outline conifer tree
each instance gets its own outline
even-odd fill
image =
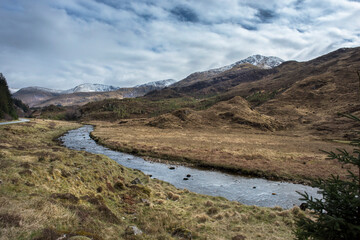
[[[0,73],[0,119],[5,117],[5,113],[6,114],[10,115],[13,119],[17,119],[18,118],[14,105],[6,80],[2,73]]]
[[[344,165],[351,165],[356,166],[357,174],[349,170],[346,179],[341,179],[337,176],[332,175],[328,180],[319,180],[315,182],[315,187],[318,187],[323,197],[322,199],[314,199],[306,193],[299,193],[310,209],[310,216],[300,216],[297,221],[297,229],[295,232],[297,239],[303,240],[308,239],[333,240],[356,240],[360,239],[360,184],[359,180],[360,176],[360,139],[358,138],[350,142],[354,147],[352,153],[339,149],[335,152],[327,152],[329,159],[337,160]],[[343,115],[355,121],[360,122],[360,119],[352,115]]]

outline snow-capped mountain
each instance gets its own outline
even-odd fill
[[[264,69],[268,69],[273,68],[279,65],[285,61],[275,56],[268,56],[270,57],[259,55],[254,55],[242,60],[235,63],[235,65],[237,65],[245,63],[249,63],[253,65],[258,66]]]
[[[136,87],[149,87],[164,88],[171,85],[172,84],[176,82],[176,80],[172,79],[164,79],[166,80],[162,80],[151,82],[150,82],[143,84],[135,86]]]
[[[213,73],[215,74],[223,72],[228,70],[238,65],[248,63],[261,68],[266,69],[274,68],[284,62],[284,60],[274,56],[273,56],[253,55],[245,59],[239,61],[230,65],[206,71],[207,72]]]
[[[56,90],[39,87],[31,87],[23,88],[13,94],[13,96],[23,101],[31,107],[38,106],[43,106],[52,104],[65,106],[73,104],[84,104],[94,99],[91,97],[96,95],[98,100],[104,98],[111,96],[117,99],[120,95],[125,98],[128,98],[142,96],[151,91],[158,90],[170,85],[176,81],[172,79],[162,80],[148,83],[129,88],[121,88],[108,85],[98,84],[92,84],[88,83],[79,85],[71,89],[65,90]],[[84,92],[89,93],[84,96],[84,94],[79,94]],[[68,99],[79,99],[71,101]],[[77,100],[81,99],[81,101]]]
[[[77,86],[73,88],[68,90],[62,91],[62,93],[66,94],[70,93],[83,92],[105,92],[114,91],[119,89],[119,87],[109,86],[111,85],[96,84],[86,83]]]

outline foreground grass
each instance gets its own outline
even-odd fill
[[[0,127],[0,239],[61,239],[68,239],[72,236],[81,236],[93,239],[190,239],[190,234],[193,239],[244,239],[240,236],[250,239],[293,239],[292,231],[295,215],[302,214],[297,207],[288,211],[277,208],[263,208],[243,205],[220,198],[201,195],[178,189],[167,183],[150,178],[141,172],[125,168],[106,157],[67,149],[58,145],[53,139],[66,131],[80,125],[66,122],[37,120],[27,123]],[[128,226],[137,226],[143,233],[137,236],[124,234]],[[137,177],[143,184],[131,184]]]
[[[178,129],[162,129],[146,126],[142,124],[120,124],[105,122],[92,122],[97,126],[92,134],[100,143],[115,149],[140,155],[153,157],[189,163],[204,167],[213,167],[244,174],[275,179],[289,180],[296,182],[308,182],[312,179],[329,177],[332,173],[344,176],[348,173],[338,162],[326,160],[326,154],[322,153],[320,149],[329,151],[338,148],[344,148],[344,144],[338,143],[321,141],[301,133],[279,132],[269,132],[231,128],[225,129],[214,128]]]

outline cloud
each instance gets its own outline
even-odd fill
[[[311,1],[301,0],[280,1],[224,0],[189,0],[185,1],[165,0],[160,1],[150,0],[66,0],[58,1],[36,0],[1,0],[0,5],[0,66],[11,87],[16,88],[35,85],[52,88],[66,89],[85,82],[110,84],[117,86],[131,86],[151,81],[172,78],[180,80],[193,72],[230,64],[253,54],[274,55],[286,60],[295,59],[301,61],[310,59],[341,47],[350,47],[359,46],[360,40],[360,1],[318,0]]]

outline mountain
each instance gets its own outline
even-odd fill
[[[115,91],[119,89],[119,87],[109,86],[111,85],[96,84],[87,83],[76,86],[74,88],[67,90],[61,92],[65,94],[80,92],[106,92]]]
[[[177,81],[171,79],[167,79],[165,80],[155,81],[129,88],[123,88],[100,84],[94,84],[88,83],[79,85],[71,89],[65,90],[56,90],[39,87],[32,87],[22,88],[13,94],[14,97],[23,101],[31,107],[42,107],[50,105],[59,105],[64,106],[83,105],[92,101],[99,101],[108,98],[120,99],[125,98],[132,98],[142,96],[152,91],[161,89],[172,84]]]
[[[19,90],[13,94],[13,97],[19,99],[31,107],[37,104],[60,95],[61,95],[61,91],[44,88],[38,87],[27,87]]]
[[[271,69],[276,67],[285,61],[277,57],[271,56],[254,55],[247,58],[234,63],[230,65],[225,66],[200,72],[196,72],[190,75],[184,79],[176,83],[171,86],[173,88],[186,87],[196,83],[203,82],[199,85],[203,85],[204,82],[217,78],[217,82],[219,77],[226,75],[231,75],[233,77],[240,72],[245,72],[250,70],[259,69]],[[207,83],[204,85],[208,85]]]
[[[349,113],[360,117],[359,86],[359,78],[357,73],[360,69],[360,47],[355,48],[342,48],[306,62],[288,61],[269,69],[263,69],[248,63],[237,65],[228,70],[211,75],[207,72],[195,73],[165,89],[146,94],[148,100],[158,101],[162,99],[192,97],[199,100],[200,109],[208,107],[221,101],[225,101],[237,96],[240,96],[248,100],[252,108],[265,115],[273,117],[289,128],[293,128],[315,134],[324,138],[334,138],[349,137],[349,131],[353,126],[353,122],[338,115],[338,113]]]
[[[242,64],[247,64],[247,63],[258,67],[264,69],[268,69],[276,67],[285,61],[275,56],[265,56],[257,54],[258,55],[253,55],[248,57],[248,58],[241,60],[230,65],[224,66],[219,68],[213,69],[204,72],[216,73],[215,74],[224,72],[225,71],[229,70],[234,67],[238,66]]]
[[[169,86],[175,83],[177,81],[173,79],[164,79],[166,80],[162,80],[151,82],[150,82],[143,84],[135,86],[136,87],[147,87],[151,86],[159,88],[164,88]]]

